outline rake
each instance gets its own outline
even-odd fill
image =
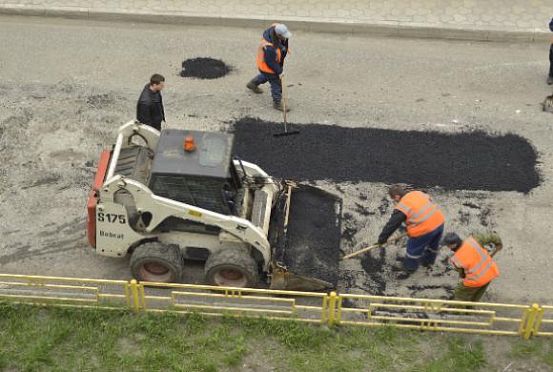
[[[284,80],[284,77],[280,77],[283,95],[283,116],[284,132],[273,134],[274,137],[281,137],[285,136],[296,135],[300,133],[300,131],[298,130],[288,130],[287,117],[287,91]]]

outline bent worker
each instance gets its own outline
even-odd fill
[[[553,39],[550,46],[549,47],[549,74],[547,77],[547,84],[549,84],[549,85],[553,84]],[[552,17],[550,22],[549,20],[549,28],[553,33],[553,19]]]
[[[273,102],[273,107],[278,110],[283,111],[282,98],[282,83],[281,79],[283,71],[284,61],[288,52],[288,40],[292,35],[289,31],[286,25],[277,23],[265,30],[258,49],[257,56],[257,66],[260,73],[247,84],[247,88],[258,94],[263,92],[258,86],[269,81],[271,87],[271,91]]]
[[[499,270],[496,263],[488,252],[475,238],[469,237],[463,242],[456,233],[448,233],[444,238],[443,243],[455,253],[450,259],[450,262],[459,273],[462,280],[455,289],[454,300],[478,302],[486,291],[489,285],[495,278],[499,276]]]
[[[383,229],[378,239],[378,244],[384,244],[393,233],[405,222],[408,237],[406,254],[403,263],[408,275],[417,270],[420,264],[429,267],[434,264],[437,256],[444,228],[445,219],[437,204],[433,202],[428,194],[420,191],[412,191],[408,192],[404,186],[397,184],[389,187],[389,195],[396,204],[393,212],[389,220]]]
[[[150,79],[150,81],[144,88],[137,102],[137,119],[140,123],[148,125],[160,131],[161,129],[161,122],[165,121],[165,117],[162,97],[161,92],[164,87],[165,78],[159,74],[153,74]]]

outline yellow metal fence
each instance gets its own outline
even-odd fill
[[[476,303],[444,300],[348,294],[289,291],[248,288],[235,288],[188,284],[140,283],[136,281],[110,280],[0,274],[0,301],[75,307],[89,307],[107,309],[130,309],[135,312],[152,312],[197,313],[210,316],[259,317],[333,325],[343,325],[373,327],[390,326],[399,328],[435,331],[498,335],[513,335],[528,339],[534,336],[553,337],[553,306],[533,304]]]

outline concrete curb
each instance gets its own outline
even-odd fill
[[[469,25],[461,27],[437,24],[418,24],[410,22],[394,21],[386,21],[371,23],[367,23],[355,21],[347,22],[337,19],[294,17],[286,17],[277,19],[296,30],[315,32],[334,33],[357,35],[373,35],[394,37],[444,39],[455,40],[481,41],[524,42],[535,42],[550,41],[551,33],[539,29],[513,30],[493,27],[482,29]],[[103,11],[89,8],[67,7],[50,7],[46,8],[15,5],[2,5],[0,9],[0,14],[7,15],[57,17],[73,19],[82,19],[106,21],[117,21],[151,23],[214,26],[243,27],[262,28],[268,24],[278,20],[265,17],[258,17],[250,18],[215,16],[209,14],[165,13],[140,12],[124,10],[111,11]]]

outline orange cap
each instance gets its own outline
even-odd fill
[[[189,135],[185,137],[184,144],[184,150],[187,152],[192,152],[196,150],[196,145],[193,136]]]

